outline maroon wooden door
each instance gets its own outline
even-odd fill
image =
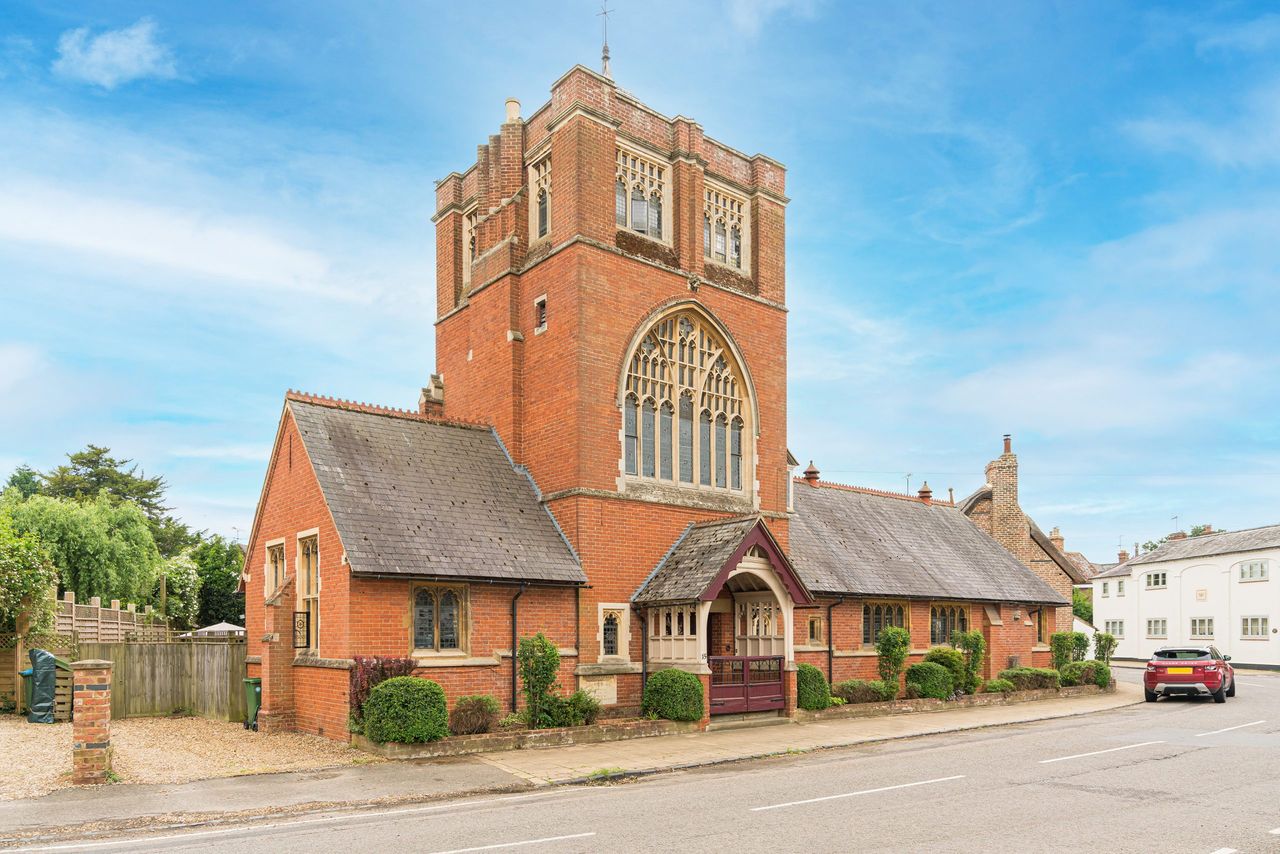
[[[710,715],[773,710],[784,708],[783,682],[782,677],[783,658],[762,656],[712,656],[709,660],[711,670]]]

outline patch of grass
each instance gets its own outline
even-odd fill
[[[603,780],[617,774],[623,773],[625,769],[618,767],[605,767],[594,770],[587,775],[588,779],[594,781]]]
[[[123,779],[118,773],[111,769],[107,769],[105,776],[105,779],[108,784],[120,783]]]

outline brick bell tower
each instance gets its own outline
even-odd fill
[[[680,116],[668,118],[636,100],[608,77],[577,65],[553,84],[549,101],[524,119],[519,102],[507,100],[505,122],[477,151],[474,164],[437,182],[437,280],[436,356],[445,416],[493,423],[515,462],[527,469],[582,562],[591,584],[579,598],[579,675],[585,678],[615,677],[621,703],[638,685],[640,630],[628,599],[690,522],[759,513],[785,547],[788,475],[786,443],[785,169],[766,155],[748,156],[705,135],[697,121]],[[612,614],[619,642],[605,644],[602,613]]]

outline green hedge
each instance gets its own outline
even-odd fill
[[[982,693],[999,693],[1006,694],[1015,691],[1016,687],[1013,682],[1007,679],[997,678],[987,681],[982,687]]]
[[[1072,661],[1065,665],[1060,672],[1062,684],[1068,686],[1095,684],[1103,688],[1108,687],[1111,679],[1111,672],[1109,666],[1103,662],[1095,660],[1087,660],[1083,661]]]
[[[851,679],[832,685],[831,690],[832,694],[850,704],[881,702],[891,701],[897,697],[897,685],[888,686],[880,680],[867,681],[855,679]]]
[[[1073,632],[1057,632],[1050,635],[1051,659],[1053,668],[1060,671],[1072,659],[1073,645]]]
[[[364,734],[374,742],[420,743],[438,740],[449,734],[447,705],[444,690],[434,681],[408,676],[402,676],[385,680],[374,687],[364,705]]]
[[[703,715],[704,700],[702,683],[696,675],[670,667],[649,676],[644,689],[642,704],[642,713],[676,721],[700,721]]]
[[[999,679],[1007,680],[1014,684],[1016,690],[1027,690],[1060,687],[1060,676],[1058,671],[1050,669],[1023,666],[1005,670],[998,674]]]
[[[826,679],[821,671],[813,665],[803,663],[798,665],[797,672],[797,701],[800,708],[813,711],[817,711],[827,708],[830,704],[831,693]]]
[[[906,681],[908,686],[916,686],[916,690],[920,696],[938,699],[949,699],[955,690],[951,672],[944,666],[935,662],[926,661],[911,665],[906,672]]]
[[[948,646],[939,646],[929,650],[924,657],[923,661],[940,664],[948,670],[952,678],[953,690],[957,689],[964,690],[968,693],[973,693],[965,689],[967,677],[965,655],[958,649]]]

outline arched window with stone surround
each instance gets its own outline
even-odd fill
[[[641,336],[629,359],[620,401],[623,411],[622,469],[627,476],[663,484],[726,492],[743,492],[753,482],[749,469],[753,459],[750,396],[745,377],[722,332],[700,311],[686,307],[665,313]]]

